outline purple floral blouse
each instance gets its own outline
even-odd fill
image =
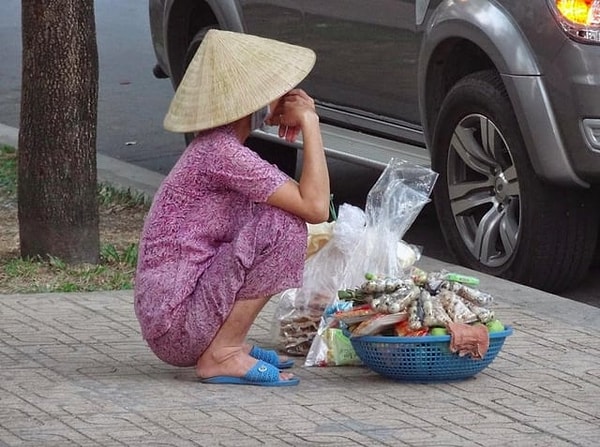
[[[164,334],[170,328],[170,316],[175,308],[193,293],[197,283],[220,245],[233,239],[242,225],[252,217],[254,208],[267,200],[270,195],[290,178],[274,165],[270,164],[239,142],[232,126],[224,126],[200,134],[187,148],[159,189],[146,219],[140,242],[138,266],[135,283],[135,308],[145,339],[154,339]],[[294,269],[290,277],[301,276],[302,265],[279,266]]]

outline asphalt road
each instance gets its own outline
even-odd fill
[[[147,2],[127,0],[96,0],[97,34],[100,64],[100,79],[98,121],[98,151],[106,155],[165,174],[169,171],[184,148],[183,136],[166,132],[162,127],[162,120],[172,96],[172,89],[169,80],[161,80],[153,78],[152,69],[155,61],[149,33]],[[19,127],[19,112],[21,65],[20,14],[21,4],[20,0],[3,0],[0,6],[0,66],[0,123],[15,127]],[[329,160],[333,191],[337,203],[349,203],[363,207],[369,190],[380,174],[379,170],[358,166],[335,160]],[[423,254],[437,259],[452,262],[452,256],[445,247],[432,206],[428,204],[405,236],[406,241],[423,247]],[[574,284],[572,289],[561,295],[600,307],[600,267],[595,267],[581,284]]]

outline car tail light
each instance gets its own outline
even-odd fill
[[[552,9],[560,24],[567,34],[576,39],[586,42],[600,43],[600,0],[552,0]]]

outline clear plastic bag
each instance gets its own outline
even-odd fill
[[[365,273],[371,272],[400,278],[411,264],[411,257],[406,255],[408,245],[402,242],[402,238],[427,202],[437,176],[432,170],[400,160],[392,159],[367,196],[366,211],[348,204],[341,205],[331,240],[318,252],[306,261],[302,288],[281,294],[274,325],[280,348],[289,354],[307,355],[305,366],[334,366],[330,363],[335,357],[328,352],[328,345],[323,338],[334,323],[331,316],[324,315],[325,309],[337,302],[337,292],[342,289],[354,287],[363,282]],[[307,332],[290,337],[284,328],[293,328],[295,324],[306,323],[307,319],[319,329],[311,335]],[[415,249],[414,261],[421,255]],[[309,339],[310,349],[306,348]],[[304,340],[300,347],[299,340]]]
[[[367,196],[365,217],[366,227],[350,257],[345,263],[345,270],[337,289],[356,287],[363,282],[365,273],[369,272],[390,277],[400,277],[410,275],[407,269],[411,263],[406,260],[406,245],[402,239],[422,209],[427,204],[438,174],[427,168],[409,163],[405,161],[392,159]],[[335,360],[330,351],[335,348],[326,337],[328,330],[337,323],[324,315],[305,362],[305,366],[341,366]],[[421,255],[415,252],[415,260]]]
[[[320,250],[328,243],[332,236],[335,222],[324,222],[319,224],[307,224],[308,234],[308,242],[307,246],[306,259],[310,258]]]
[[[365,210],[366,227],[363,235],[347,263],[341,288],[351,288],[363,282],[365,273],[369,272],[390,277],[402,277],[411,265],[399,256],[401,251],[405,252],[407,245],[402,239],[422,209],[430,200],[430,195],[438,174],[428,168],[420,166],[401,160],[392,159],[369,192],[367,198]],[[420,248],[417,253],[416,247],[410,246],[415,252],[414,262],[420,257]]]
[[[365,214],[360,208],[345,204],[340,207],[338,219],[332,229],[332,235],[329,241],[318,251],[306,260],[303,276],[303,286],[298,289],[289,289],[278,295],[279,301],[274,317],[273,335],[277,342],[279,348],[290,355],[306,355],[321,323],[321,319],[325,310],[335,299],[346,268],[346,263],[350,259],[358,241],[362,238],[366,227]]]

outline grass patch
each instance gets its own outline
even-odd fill
[[[69,265],[57,258],[42,259],[38,258],[23,259],[15,257],[3,262],[0,280],[4,293],[29,293],[102,291],[132,289],[135,267],[124,263],[109,261],[103,261],[97,265],[89,264]]]
[[[70,265],[56,257],[23,259],[19,255],[17,208],[17,157],[15,148],[4,146],[0,148],[0,294],[13,293],[80,292],[132,289],[134,284],[134,277],[138,256],[138,242],[144,219],[151,201],[143,194],[128,189],[118,188],[105,184],[98,184],[98,194],[100,221],[100,262],[96,265],[88,264]]]
[[[100,206],[114,207],[118,206],[129,207],[149,206],[149,200],[144,194],[130,189],[116,188],[107,184],[100,183],[98,186],[98,200]]]

